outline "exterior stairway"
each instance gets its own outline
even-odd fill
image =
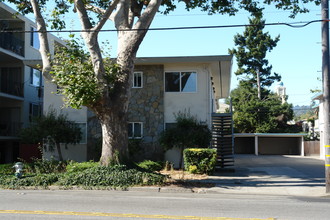
[[[216,167],[217,169],[221,169],[234,166],[234,142],[233,127],[232,114],[230,113],[213,113],[212,116],[212,138],[211,147],[217,149],[217,163]]]

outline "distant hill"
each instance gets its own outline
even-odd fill
[[[308,106],[304,105],[302,106],[294,106],[293,109],[295,118],[296,118],[307,113],[308,112],[309,112],[312,110],[311,106]]]

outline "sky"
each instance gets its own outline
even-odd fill
[[[273,71],[281,75],[288,97],[288,102],[294,105],[310,105],[312,96],[311,89],[321,89],[321,55],[321,22],[316,22],[302,28],[294,28],[282,25],[274,26],[266,26],[263,32],[269,32],[273,38],[280,34],[280,40],[277,45],[267,56],[268,61],[273,67]],[[245,27],[237,27],[233,28],[199,29],[181,30],[149,31],[140,46],[137,57],[185,56],[228,55],[228,49],[232,49],[235,45],[233,39],[237,33],[243,33]],[[241,25],[248,24],[249,13],[242,11],[233,16],[223,15],[208,15],[204,12],[198,10],[188,11],[179,6],[178,10],[167,15],[157,14],[150,28],[187,27],[204,26]],[[273,7],[267,7],[264,12],[264,18],[267,23],[282,23],[305,22],[321,19],[321,11],[320,6],[316,6],[312,4],[307,4],[306,7],[310,9],[310,13],[297,15],[295,19],[289,18],[289,12],[278,10]],[[103,32],[100,36],[101,41],[108,40],[112,46],[111,51],[112,56],[116,56],[116,32]],[[67,29],[79,29],[77,16],[73,14],[65,16],[65,19],[69,25]],[[234,73],[238,68],[234,57],[232,71],[231,90],[237,86],[237,78]],[[109,21],[104,29],[114,29],[113,24]],[[67,33],[63,33],[59,36],[66,37]],[[276,82],[270,89],[274,89]]]

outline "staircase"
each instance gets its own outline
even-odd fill
[[[234,143],[233,129],[232,114],[230,113],[213,113],[212,116],[212,141],[211,143],[213,148],[217,149],[217,163],[216,167],[217,169],[221,169],[229,167],[234,166],[234,149],[233,151]]]

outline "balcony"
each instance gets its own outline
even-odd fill
[[[0,92],[16,96],[20,97],[24,97],[24,84],[21,82],[10,80],[1,80],[0,88]]]
[[[16,137],[18,136],[20,131],[22,127],[22,123],[18,122],[10,122],[0,121],[0,136],[11,137]]]
[[[16,54],[21,55],[19,56],[24,56],[24,41],[22,40],[17,38],[10,33],[0,33],[0,47],[13,52]]]

